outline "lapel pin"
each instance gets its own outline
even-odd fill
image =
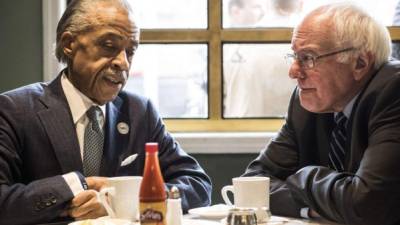
[[[129,127],[126,123],[122,122],[121,122],[117,124],[117,128],[119,133],[122,134],[127,134],[129,131]]]

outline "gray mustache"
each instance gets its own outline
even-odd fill
[[[125,71],[121,71],[109,70],[110,69],[101,71],[101,75],[110,76],[112,76],[120,80],[125,80],[127,78],[126,73]]]

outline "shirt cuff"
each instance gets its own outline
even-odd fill
[[[310,219],[309,212],[310,209],[307,207],[303,208],[301,208],[300,212],[300,216],[303,218]]]
[[[67,184],[70,188],[74,196],[76,196],[83,191],[88,189],[87,184],[84,177],[79,173],[75,172],[72,172],[62,175]]]

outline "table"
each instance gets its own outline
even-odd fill
[[[339,224],[331,222],[324,220],[309,220],[294,218],[283,217],[277,216],[272,216],[269,222],[268,223],[260,224],[258,225],[339,225]],[[183,225],[223,225],[222,221],[218,220],[213,220],[203,219],[192,215],[186,214],[188,215],[184,215],[184,218]],[[69,225],[67,224],[74,222],[72,221],[65,221],[61,222],[54,223],[40,224],[42,225]],[[132,225],[140,225],[139,223],[135,223]]]

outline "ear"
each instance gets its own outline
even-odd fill
[[[356,59],[354,67],[354,76],[355,80],[359,81],[360,80],[371,71],[372,71],[374,64],[375,59],[371,52],[360,52],[359,56]]]
[[[61,41],[63,48],[63,50],[64,54],[70,58],[74,57],[73,56],[74,51],[76,44],[76,39],[74,35],[70,32],[64,32],[61,36]]]

